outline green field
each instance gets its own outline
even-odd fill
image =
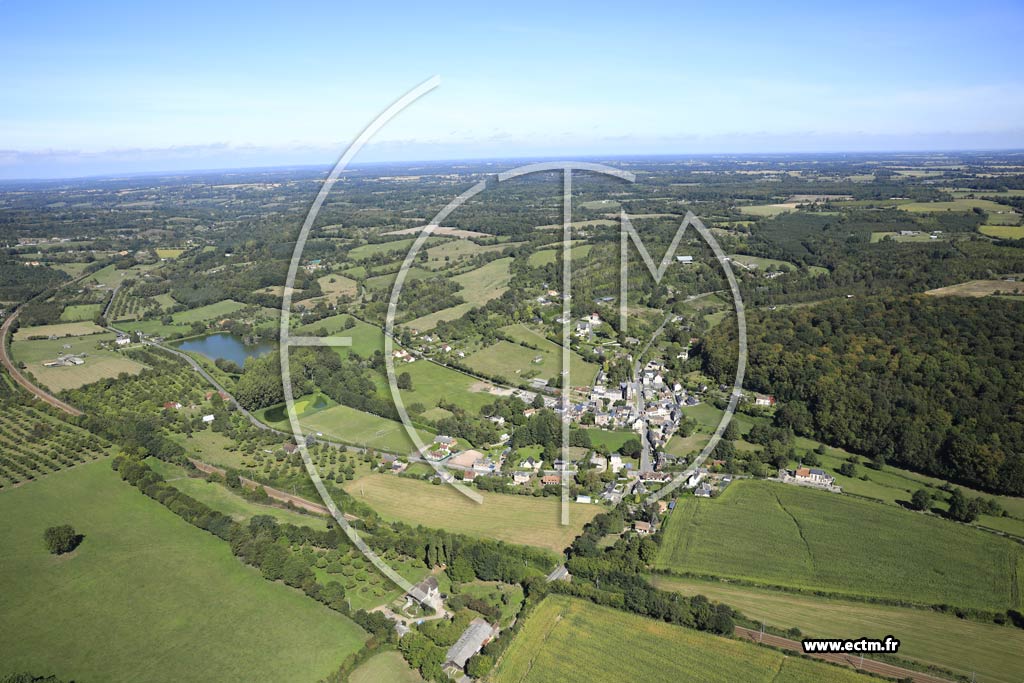
[[[179,248],[158,248],[155,250],[158,258],[163,259],[176,259],[186,250]]]
[[[794,203],[780,203],[776,204],[747,205],[739,207],[740,213],[762,217],[773,217],[787,212],[796,210],[798,204]]]
[[[941,488],[948,483],[938,478],[886,465],[881,471],[860,467],[855,477],[846,477],[838,472],[839,466],[855,455],[843,449],[824,445],[810,438],[796,437],[794,443],[798,457],[823,446],[825,453],[818,456],[822,467],[835,477],[837,483],[845,492],[898,505],[906,504],[917,489],[927,488],[933,496],[932,508],[942,510],[947,508],[946,498],[948,494]],[[721,418],[722,411],[708,404],[682,409],[685,415],[701,424],[702,430],[685,439],[676,436],[668,443],[667,452],[678,455],[685,455],[704,446]],[[1024,537],[1024,498],[989,494],[961,487],[968,495],[994,498],[1007,512],[1009,517],[980,516],[978,524]],[[741,434],[746,434],[754,424],[764,419],[737,413],[733,418]],[[759,448],[739,439],[735,444],[739,450]]]
[[[996,225],[1015,225],[1019,224],[1020,216],[1009,206],[985,199],[968,199],[964,198],[951,201],[925,202],[913,202],[899,205],[898,209],[918,213],[929,213],[945,211],[967,212],[977,208],[988,213],[990,223]]]
[[[502,657],[493,675],[495,683],[553,683],[567,680],[617,683],[621,681],[700,681],[704,683],[732,683],[736,681],[756,681],[766,683],[795,683],[803,681],[840,682],[868,681],[872,679],[845,668],[785,655],[775,650],[645,618],[634,614],[559,595],[549,595],[529,616],[525,625]]]
[[[953,522],[855,498],[794,486],[752,480],[735,482],[716,500],[681,499],[665,530],[665,536],[655,564],[661,569],[698,575],[726,577],[802,590],[819,590],[851,596],[875,597],[926,605],[945,604],[1001,611],[1020,608],[1024,574],[1019,568],[1024,551],[1013,542]]]
[[[357,668],[348,678],[349,683],[422,683],[423,679],[418,672],[410,668],[401,654],[394,651],[389,651],[374,656]]]
[[[649,578],[659,588],[676,591],[688,596],[702,594],[712,600],[726,603],[749,618],[782,629],[794,627],[801,629],[804,637],[833,638],[849,638],[851,634],[872,638],[881,638],[895,633],[900,640],[899,656],[961,673],[968,676],[977,671],[978,680],[1014,683],[1024,679],[1024,630],[967,620],[929,610],[894,607],[807,596],[731,584],[653,575]]]
[[[539,250],[531,254],[528,259],[528,265],[532,267],[538,267],[556,262],[558,255],[562,253],[562,246],[556,248]],[[592,249],[593,245],[584,243],[572,245],[571,254],[571,259],[574,260],[586,257]]]
[[[316,322],[301,326],[295,330],[296,334],[307,335],[317,335],[321,330],[325,330],[327,334],[352,338],[352,345],[348,347],[335,347],[339,353],[346,355],[351,351],[364,358],[370,358],[376,350],[384,348],[384,334],[380,327],[355,319],[355,324],[352,328],[344,329],[343,324],[350,316],[344,315],[336,315]]]
[[[356,247],[348,252],[348,259],[353,261],[360,260],[381,254],[393,252],[398,252],[403,258],[416,239],[414,238],[403,239],[380,243],[366,244]]]
[[[281,584],[270,583],[232,556],[228,543],[192,526],[119,479],[106,460],[53,474],[33,484],[0,494],[0,542],[6,550],[0,557],[0,672],[33,671],[81,681],[188,681],[316,680],[334,671],[344,658],[358,649],[367,636],[353,622]],[[69,522],[86,538],[72,555],[56,558],[47,553],[41,539],[44,528]]]
[[[322,433],[326,436],[343,442],[401,453],[410,453],[415,447],[401,423],[354,409],[342,404],[320,411],[300,421],[307,430]],[[429,444],[434,436],[421,428],[419,433],[424,443]]]
[[[68,337],[52,340],[14,341],[11,346],[11,352],[15,362],[25,362],[27,371],[53,392],[76,388],[102,379],[116,377],[121,373],[138,374],[146,367],[111,348],[99,348],[100,343],[112,344],[116,336],[113,332],[84,336]],[[80,365],[53,367],[44,367],[43,363],[56,359],[59,354],[85,354],[84,363]]]
[[[192,322],[212,320],[227,317],[246,306],[243,304],[229,299],[211,304],[177,313],[171,316],[176,324],[191,324]]]
[[[596,448],[603,445],[608,451],[612,452],[616,451],[629,440],[639,440],[638,433],[631,431],[615,431],[598,428],[589,428],[584,430],[589,436],[593,447]]]
[[[1024,225],[982,225],[979,229],[980,232],[989,236],[1004,239],[1020,239],[1024,238]]]
[[[560,507],[557,499],[482,492],[484,504],[477,504],[449,486],[438,486],[422,481],[385,474],[368,476],[346,483],[344,487],[352,496],[366,503],[385,518],[475,536],[540,547],[560,552],[569,545],[585,524],[603,509],[599,505],[570,504],[570,525],[560,525]]]
[[[547,379],[558,376],[561,372],[562,347],[546,338],[535,330],[523,324],[518,324],[501,329],[509,338],[539,347],[535,349],[501,340],[468,356],[465,362],[470,368],[489,376],[501,376],[514,384],[532,377]],[[570,379],[573,386],[587,385],[592,382],[599,368],[595,365],[585,361],[573,351],[570,355]],[[538,358],[542,359],[540,363],[533,362]]]
[[[91,321],[103,311],[103,305],[99,303],[93,304],[83,304],[69,305],[65,307],[59,319],[64,322],[87,321]]]
[[[502,250],[522,243],[509,243],[493,245],[480,245],[467,239],[450,240],[443,244],[426,249],[427,256],[427,267],[437,270],[446,268],[456,264],[460,261],[479,254]]]
[[[797,266],[790,262],[742,254],[733,254],[728,257],[735,263],[741,264],[748,267],[755,267],[760,272],[778,270],[784,265],[797,271]]]
[[[476,415],[483,405],[494,403],[495,396],[479,390],[481,383],[474,377],[423,359],[410,363],[396,363],[395,368],[396,373],[408,372],[411,376],[413,389],[400,392],[406,405],[418,402],[428,408],[434,407],[441,400],[455,404]],[[379,378],[380,385],[379,394],[390,397],[390,390],[387,386],[385,378],[382,374]]]
[[[66,337],[92,335],[105,331],[91,321],[85,322],[70,322],[19,328],[13,335],[13,341],[23,340],[33,337],[47,337],[51,336]]]

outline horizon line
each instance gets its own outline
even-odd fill
[[[717,152],[616,153],[612,154],[499,156],[489,157],[445,157],[396,160],[355,162],[349,165],[348,170],[393,166],[397,167],[430,164],[474,163],[478,164],[531,161],[544,161],[572,159],[597,159],[625,161],[714,158],[776,158],[780,157],[807,158],[827,156],[840,157],[876,157],[910,155],[970,154],[1024,154],[1024,147],[953,147],[949,148],[915,149],[800,151]],[[155,169],[116,173],[10,178],[0,178],[0,185],[23,183],[39,183],[81,181],[126,180],[135,178],[181,176],[246,172],[299,171],[329,171],[335,161],[319,163],[242,166],[217,166],[172,170]]]

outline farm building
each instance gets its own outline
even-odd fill
[[[470,658],[477,653],[499,633],[499,629],[482,618],[475,618],[469,625],[456,642],[447,652],[444,670],[450,674],[462,671]]]

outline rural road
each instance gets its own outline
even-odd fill
[[[871,673],[894,679],[910,679],[917,683],[951,683],[948,679],[941,678],[921,672],[907,669],[883,662],[866,658],[861,661],[860,655],[836,654],[809,654],[808,656],[839,664],[845,665]],[[743,627],[737,626],[735,630],[736,635],[746,640],[787,650],[803,653],[803,647],[801,642]]]
[[[73,416],[80,416],[84,414],[82,411],[62,401],[34,384],[25,377],[21,373],[10,357],[7,342],[7,336],[10,328],[19,315],[20,311],[15,311],[6,319],[0,329],[0,361],[17,383],[41,400]]]

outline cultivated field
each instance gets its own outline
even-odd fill
[[[668,522],[656,566],[672,571],[733,578],[803,590],[820,590],[853,596],[877,597],[926,605],[945,604],[1001,611],[1020,608],[1024,574],[1018,568],[1024,558],[1024,549],[1010,541],[962,525],[929,516],[914,514],[894,507],[800,487],[757,481],[736,481],[718,499],[704,500],[684,496]]]
[[[1014,683],[1024,679],[1024,630],[962,619],[928,610],[895,607],[807,596],[724,583],[653,575],[651,579],[655,586],[690,596],[700,594],[712,600],[726,603],[751,619],[779,628],[798,627],[805,637],[848,638],[852,634],[873,638],[895,635],[901,640],[899,656],[962,673],[967,676],[977,671],[978,680]]]
[[[640,616],[560,595],[549,595],[529,616],[525,626],[504,654],[493,675],[495,683],[552,683],[570,680],[617,683],[625,680],[648,681],[700,681],[707,683],[746,681],[769,683],[824,682],[866,682],[872,679],[844,668],[789,656],[771,649],[645,618]]]
[[[175,683],[186,680],[316,680],[333,672],[345,657],[359,649],[366,636],[353,622],[283,585],[271,583],[233,557],[228,544],[192,526],[121,480],[105,460],[54,474],[30,486],[0,493],[0,542],[6,550],[0,558],[0,615],[0,660],[3,671],[35,671],[81,681],[139,681]],[[45,527],[69,522],[86,538],[72,555],[57,558],[48,554],[41,540]],[[97,636],[118,647],[97,649]]]
[[[579,534],[582,526],[602,510],[601,506],[570,503],[570,525],[561,526],[559,501],[555,498],[538,498],[481,492],[485,503],[477,504],[449,486],[437,486],[421,481],[387,474],[366,476],[343,485],[351,495],[369,505],[385,518],[485,538],[491,538],[518,544],[536,546],[560,552]]]
[[[27,370],[41,383],[54,392],[77,388],[102,379],[116,377],[121,373],[138,374],[146,367],[111,348],[100,348],[100,343],[112,343],[116,336],[113,332],[48,340],[15,341],[11,346],[11,352],[15,362],[25,362]],[[84,364],[55,367],[44,367],[43,363],[54,360],[61,354],[84,354]]]

